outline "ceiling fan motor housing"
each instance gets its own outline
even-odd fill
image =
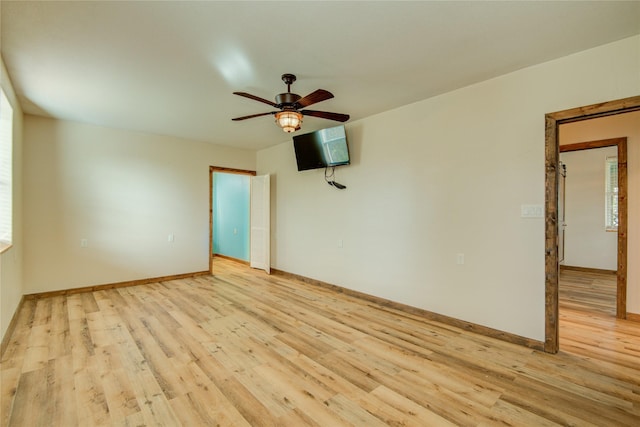
[[[293,93],[288,92],[286,93],[282,93],[276,96],[275,99],[278,108],[283,108],[288,106],[293,107],[294,105],[301,97],[300,95]]]

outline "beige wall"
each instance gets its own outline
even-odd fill
[[[291,140],[258,153],[258,173],[272,173],[272,263],[273,267],[537,340],[544,341],[545,283],[544,219],[520,217],[521,204],[544,205],[544,114],[552,112],[640,94],[640,37],[634,37],[526,69],[358,121],[346,124],[353,164],[337,169],[337,181],[349,186],[341,192],[325,184],[322,171],[297,172]],[[465,264],[456,264],[458,253],[464,253]]]
[[[13,174],[12,180],[13,186],[13,200],[12,204],[13,212],[13,246],[0,256],[0,340],[4,338],[5,333],[20,301],[23,291],[22,260],[23,243],[22,222],[22,200],[23,196],[22,185],[22,126],[23,116],[21,108],[15,96],[13,88],[2,58],[0,58],[0,83],[7,97],[13,108]]]
[[[170,137],[118,130],[89,125],[25,115],[24,124],[24,205],[25,243],[24,266],[25,294],[208,270],[209,232],[209,165],[255,170],[255,152],[224,147]],[[82,238],[88,241],[88,247],[81,247]],[[175,242],[167,242],[170,234],[175,236]]]
[[[628,242],[627,301],[627,312],[640,314],[640,261],[640,209],[640,112],[623,114],[567,124],[560,125],[560,140],[562,144],[567,144],[627,136],[628,200]]]

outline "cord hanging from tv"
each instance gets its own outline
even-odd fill
[[[330,166],[332,167],[326,167],[325,170],[325,181],[330,185],[338,189],[342,190],[347,188],[346,186],[335,181],[334,177],[335,175],[335,166]],[[329,172],[330,169],[330,174]]]

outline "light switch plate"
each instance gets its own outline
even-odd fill
[[[544,205],[527,205],[523,204],[521,207],[521,217],[526,218],[544,218]]]

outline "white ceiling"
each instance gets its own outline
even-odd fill
[[[233,117],[271,111],[270,106],[231,94],[240,90],[271,100],[286,89],[279,76],[286,72],[299,76],[291,91],[303,96],[319,88],[331,91],[336,98],[313,105],[312,109],[350,114],[352,121],[427,98],[506,73],[640,33],[640,2],[603,1],[415,2],[384,1],[210,2],[17,2],[1,0],[1,53],[25,113],[173,136],[250,149],[261,149],[290,139],[274,123],[271,115],[233,123]],[[337,124],[323,119],[306,116],[301,132]]]

